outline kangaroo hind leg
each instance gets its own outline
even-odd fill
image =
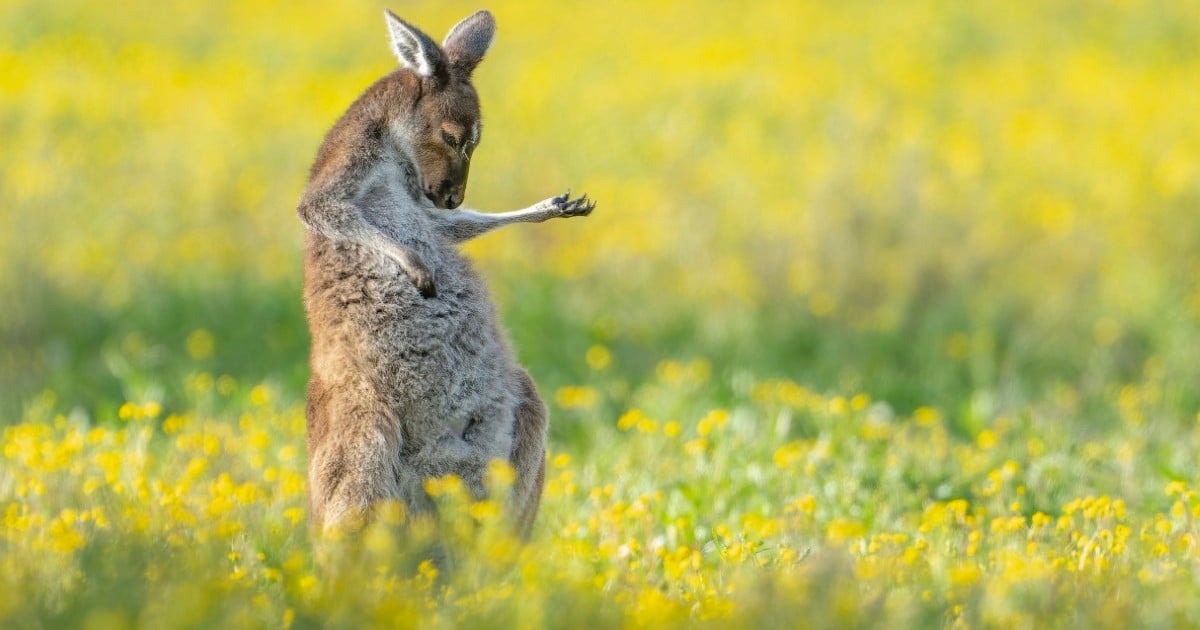
[[[514,443],[510,460],[516,471],[516,479],[512,490],[511,503],[516,532],[522,539],[529,539],[539,507],[544,484],[546,459],[545,441],[548,424],[547,408],[538,395],[536,387],[526,371],[518,370],[518,382],[520,389],[520,399],[515,410]]]
[[[314,526],[327,531],[333,529],[360,529],[370,518],[372,508],[382,501],[402,498],[399,486],[400,435],[381,408],[359,404],[338,404],[338,400],[327,400],[323,411],[337,416],[322,418],[333,423],[317,440],[310,443],[308,472],[311,519]]]

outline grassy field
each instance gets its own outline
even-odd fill
[[[379,4],[361,2],[49,3],[0,0],[0,584],[0,627],[556,626],[1175,627],[1200,625],[1200,115],[1200,3],[1155,1],[877,2],[496,2],[498,41],[476,74],[486,122],[466,205],[499,212],[573,188],[601,201],[591,218],[506,229],[467,247],[490,282],[515,346],[551,407],[548,486],[535,536],[525,548],[504,536],[497,502],[464,503],[451,479],[429,483],[445,509],[438,529],[392,510],[357,542],[314,541],[305,528],[303,414],[307,335],[299,299],[301,227],[293,212],[321,135],[365,85],[394,67]],[[420,1],[391,7],[438,38],[476,4]],[[423,561],[436,543],[449,558],[439,566]]]

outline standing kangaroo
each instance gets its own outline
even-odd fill
[[[595,202],[561,195],[511,213],[485,214],[458,208],[463,200],[471,155],[480,141],[480,108],[470,75],[489,48],[496,30],[493,15],[482,10],[454,25],[440,48],[430,37],[388,11],[384,14],[401,68],[372,84],[332,127],[319,150],[297,212],[306,229],[304,301],[312,339],[311,368],[306,415],[310,519],[315,527],[327,529],[363,522],[377,501],[400,500],[414,513],[433,509],[423,487],[426,479],[455,473],[476,497],[485,496],[484,473],[493,458],[508,461],[517,472],[508,506],[519,536],[529,537],[544,484],[547,412],[529,375],[515,362],[482,279],[456,250],[456,245],[505,224],[590,214]]]

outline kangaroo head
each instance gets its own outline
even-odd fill
[[[451,29],[440,47],[427,35],[390,12],[385,11],[393,48],[403,67],[417,77],[418,94],[406,120],[400,122],[409,141],[424,194],[439,208],[450,209],[458,207],[463,201],[471,157],[480,140],[481,118],[478,97],[471,83],[471,74],[490,46],[495,32],[495,20],[489,11],[479,11],[461,21]]]

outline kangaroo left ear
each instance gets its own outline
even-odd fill
[[[463,76],[469,76],[474,69],[483,58],[493,41],[496,29],[495,19],[489,11],[481,10],[462,20],[451,28],[444,41],[442,47],[449,65],[453,71]]]
[[[428,77],[443,74],[444,70],[442,55],[435,42],[427,35],[415,27],[407,23],[389,10],[385,9],[385,19],[388,26],[394,52],[403,66],[421,77]]]

